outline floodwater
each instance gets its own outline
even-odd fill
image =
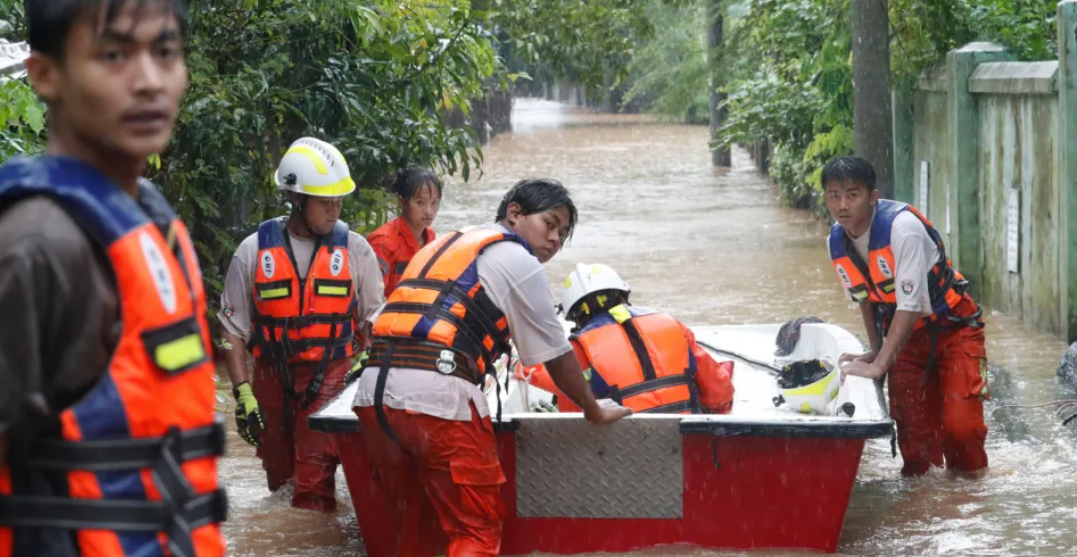
[[[435,227],[440,232],[491,220],[502,195],[519,178],[549,176],[560,180],[572,191],[581,219],[571,244],[546,267],[553,289],[578,262],[610,264],[631,284],[633,302],[670,312],[689,324],[730,324],[780,322],[810,314],[864,336],[858,310],[843,299],[824,246],[827,227],[805,212],[778,207],[776,188],[755,170],[746,152],[736,150],[731,171],[711,170],[705,127],[663,125],[641,116],[596,115],[544,101],[517,100],[513,133],[496,137],[486,150],[482,177],[467,184],[451,180]],[[1055,373],[1065,343],[1006,316],[987,311],[988,358],[1002,369],[991,376],[997,399],[987,404],[990,473],[980,481],[953,480],[940,471],[918,479],[900,478],[900,458],[891,458],[888,439],[872,440],[867,445],[838,548],[839,555],[1073,555],[1077,548],[1077,442],[1049,409],[1000,409],[1003,404],[1036,405],[1061,397]],[[287,494],[268,494],[259,461],[233,431],[221,472],[233,509],[225,529],[232,556],[364,556],[342,474],[338,473],[339,513],[330,517],[289,508]],[[672,548],[640,552],[644,555],[712,556],[744,554]],[[767,551],[750,555],[788,554]]]

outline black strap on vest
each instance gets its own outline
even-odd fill
[[[173,426],[165,436],[156,438],[75,442],[43,440],[31,445],[25,458],[15,462],[17,467],[38,467],[44,469],[105,471],[149,469],[163,501],[107,500],[86,500],[52,496],[20,495],[0,498],[0,525],[15,527],[40,527],[147,532],[165,532],[170,553],[178,557],[196,557],[191,531],[203,525],[225,521],[228,503],[222,490],[197,496],[182,469],[182,463],[199,458],[223,454],[224,433],[218,424],[196,430],[185,431]]]
[[[661,389],[683,385],[690,386],[693,381],[688,375],[672,375],[656,379],[639,383],[623,388],[615,386],[612,388],[611,398],[620,404],[623,404],[623,400],[631,397]]]
[[[679,414],[683,412],[693,412],[693,405],[691,401],[681,401],[644,410],[639,413],[644,414]]]
[[[122,440],[96,440],[75,442],[56,440],[35,440],[28,448],[25,457],[19,459],[20,464],[28,467],[55,470],[117,471],[152,467],[161,455],[162,438],[139,438]],[[208,456],[218,456],[224,453],[225,437],[223,428],[217,424],[193,430],[180,431],[175,440],[180,461],[186,461]]]
[[[621,323],[621,325],[627,336],[635,354],[640,364],[644,378],[644,382],[654,381],[658,377],[655,368],[641,334],[631,318]]]
[[[464,306],[468,316],[474,316],[486,334],[500,344],[500,351],[507,352],[509,347],[499,343],[502,332],[493,321],[471,296],[453,281],[440,281],[429,279],[407,279],[400,282],[399,286],[437,290],[452,295],[455,300]],[[435,308],[440,309],[441,303],[435,301]],[[443,297],[438,299],[443,302]]]
[[[399,444],[399,440],[390,427],[384,408],[384,393],[390,367],[393,356],[395,344],[394,340],[386,341],[385,350],[380,363],[375,389],[374,398],[374,408],[378,422],[385,434],[393,441]]]

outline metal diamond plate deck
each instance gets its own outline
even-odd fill
[[[516,469],[517,515],[521,517],[594,518],[639,518],[672,519],[681,518],[683,513],[683,448],[678,419],[628,419],[600,429],[580,418],[541,418],[522,418],[516,436]]]

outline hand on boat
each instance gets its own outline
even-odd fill
[[[615,402],[609,399],[599,399],[594,406],[590,407],[584,414],[585,419],[595,425],[600,426],[611,424],[634,413],[631,409],[619,405]]]
[[[868,363],[859,360],[855,360],[842,367],[842,384],[847,375],[852,375],[869,378],[875,380],[881,379],[887,373],[882,367],[872,363]]]
[[[842,354],[838,361],[838,366],[843,367],[848,362],[861,362],[869,364],[873,363],[878,353],[877,351],[872,351],[858,355],[849,353]]]

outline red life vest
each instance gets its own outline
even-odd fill
[[[696,384],[696,361],[680,323],[670,315],[643,308],[620,305],[596,316],[571,338],[579,344],[591,365],[589,381],[596,397],[612,399],[636,412],[681,414],[700,413]]]
[[[105,252],[114,273],[119,297],[122,333],[106,371],[84,398],[60,413],[55,436],[34,438],[27,446],[13,447],[7,464],[0,468],[0,555],[101,556],[176,555],[206,557],[224,555],[225,545],[218,526],[225,516],[225,497],[218,485],[217,458],[223,451],[223,432],[214,420],[216,387],[202,281],[194,248],[186,229],[162,196],[145,181],[139,185],[139,203],[91,167],[72,159],[44,157],[33,159],[14,158],[0,168],[0,201],[31,195],[48,195],[70,212],[86,235]],[[161,228],[169,230],[176,247],[171,249]]]
[[[843,286],[856,301],[863,302],[870,301],[878,304],[877,326],[885,333],[896,307],[895,260],[891,244],[891,232],[894,219],[902,212],[908,211],[922,222],[937,248],[939,256],[928,276],[929,295],[932,307],[932,315],[917,322],[917,330],[933,322],[941,326],[957,324],[977,324],[981,310],[965,292],[968,282],[953,266],[948,258],[940,235],[923,215],[910,205],[890,200],[880,199],[876,205],[874,218],[870,229],[868,262],[862,261],[841,225],[837,223],[832,227],[829,238],[829,247],[833,265]]]
[[[386,298],[388,298],[399,283],[408,264],[419,248],[417,240],[403,219],[398,217],[381,226],[368,236],[368,240],[377,257],[383,280]],[[423,232],[424,246],[434,241],[437,237],[431,228],[425,228]]]
[[[478,278],[477,259],[482,250],[496,242],[515,241],[531,252],[526,242],[514,233],[486,227],[479,227],[466,232],[456,231],[426,246],[418,252],[406,269],[401,282],[391,295],[373,326],[374,344],[371,351],[370,366],[419,368],[461,377],[477,385],[481,383],[485,374],[493,370],[493,362],[506,353],[510,336],[507,319],[486,294]],[[389,341],[393,341],[394,347],[389,351]]]

